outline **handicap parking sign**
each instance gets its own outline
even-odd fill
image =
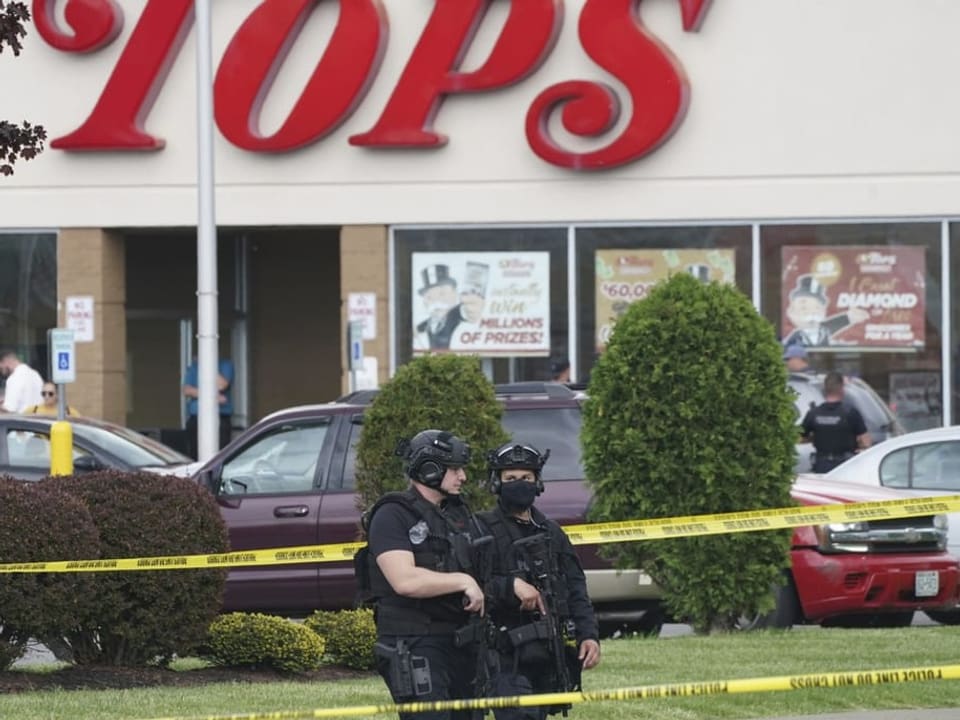
[[[53,329],[48,332],[48,340],[51,360],[51,380],[56,384],[74,383],[76,379],[75,343],[73,330]]]

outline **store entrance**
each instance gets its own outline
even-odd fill
[[[235,435],[270,412],[290,405],[333,400],[340,394],[342,341],[340,334],[339,229],[256,229],[245,231],[220,231],[218,241],[219,357],[230,359],[234,368],[232,431]],[[128,425],[182,449],[186,416],[182,388],[185,369],[196,354],[196,243],[193,229],[126,233]]]

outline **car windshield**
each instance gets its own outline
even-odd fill
[[[75,423],[73,429],[75,435],[90,445],[99,448],[133,468],[141,468],[177,465],[189,463],[191,459],[182,454],[132,430],[118,426],[103,426]]]

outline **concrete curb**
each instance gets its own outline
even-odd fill
[[[783,716],[771,718],[765,720],[960,720],[960,708],[939,708],[934,709],[892,710],[883,711],[871,710],[796,716]]]

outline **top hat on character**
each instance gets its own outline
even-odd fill
[[[418,292],[422,295],[432,288],[443,285],[449,285],[455,288],[457,284],[455,279],[450,275],[449,266],[444,264],[436,264],[425,267],[421,272],[421,278],[423,285]]]
[[[823,285],[819,283],[811,273],[797,277],[796,286],[789,293],[790,300],[803,296],[810,297],[817,299],[824,303],[827,303],[826,291]]]

